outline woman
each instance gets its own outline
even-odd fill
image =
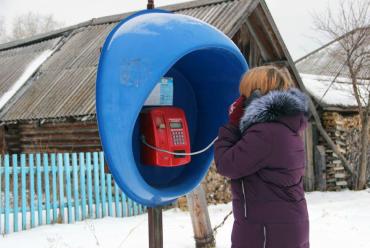
[[[218,172],[231,179],[231,184],[233,199],[234,224],[231,239],[233,248],[309,248],[309,223],[302,179],[304,174],[305,154],[302,132],[306,125],[308,112],[308,101],[306,95],[293,87],[286,73],[272,66],[264,66],[252,69],[243,76],[240,85],[240,96],[231,106],[229,112],[229,123],[219,129],[219,138],[215,144],[215,160]]]

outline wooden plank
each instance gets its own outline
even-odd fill
[[[43,211],[42,213],[43,207],[42,202],[43,198],[42,189],[42,179],[41,175],[42,171],[41,166],[41,156],[38,152],[38,154],[36,154],[36,167],[37,189],[37,193],[38,219],[38,224],[40,227],[43,223]]]
[[[315,188],[320,191],[326,191],[326,183],[327,185],[326,178],[326,160],[325,147],[321,145],[317,145],[316,147],[315,145],[314,157],[315,163]]]
[[[96,218],[100,218],[101,217],[100,210],[100,197],[99,178],[99,165],[98,154],[99,153],[95,152],[93,154],[93,162],[94,180],[94,184],[95,202],[95,216]]]
[[[0,127],[0,148],[1,154],[5,154],[9,151],[7,149],[6,134],[5,127],[4,125]],[[0,225],[0,230],[1,228],[1,223]],[[1,229],[0,231],[1,233]]]
[[[73,191],[74,203],[74,207],[75,221],[80,221],[79,208],[80,204],[79,203],[79,191],[78,172],[78,166],[77,155],[78,154],[74,153],[72,155],[72,160],[73,178]]]
[[[26,182],[26,156],[25,154],[21,154],[21,182],[22,200],[21,198],[22,204],[22,230],[26,230],[27,226],[27,206],[26,189],[27,191]]]
[[[140,212],[141,214],[146,212],[146,206],[140,204]]]
[[[336,185],[339,186],[347,186],[348,185],[346,181],[336,181]]]
[[[81,200],[81,210],[82,220],[86,219],[86,198],[85,179],[86,171],[85,162],[85,158],[84,153],[79,153],[79,158],[80,178],[80,182]]]
[[[92,170],[91,157],[91,153],[86,153],[86,157],[87,173],[87,181],[88,203],[89,217],[92,218],[93,218],[94,215],[93,210],[93,199],[92,194],[93,190],[92,185]]]
[[[96,140],[90,141],[83,141],[75,143],[73,142],[61,142],[50,140],[46,143],[43,143],[38,141],[34,142],[22,142],[21,146],[23,147],[21,148],[37,148],[39,149],[43,147],[57,148],[61,149],[62,148],[84,147],[99,147],[101,144],[100,145],[100,141]]]
[[[5,184],[5,192],[4,190],[5,196],[5,205],[4,209],[5,213],[4,222],[4,226],[5,234],[8,234],[10,230],[10,223],[9,219],[10,211],[10,166],[9,168],[10,162],[9,155],[5,155],[4,161],[5,169],[4,176],[5,174],[5,180],[4,178]]]
[[[64,153],[64,166],[66,182],[67,200],[67,209],[68,219],[68,223],[72,223],[73,222],[72,213],[72,196],[71,181],[70,162],[70,158],[69,153]]]
[[[313,156],[313,140],[312,127],[312,123],[308,123],[306,130],[305,128],[305,133],[304,137],[305,141],[306,163],[304,182],[305,190],[308,191],[312,191],[314,190],[315,182],[315,178]]]
[[[63,134],[72,135],[72,134],[77,135],[85,134],[86,135],[91,134],[89,135],[98,133],[98,129],[81,129],[83,128],[76,129],[69,127],[71,128],[59,130],[55,129],[47,130],[38,130],[32,129],[28,130],[26,129],[22,130],[22,128],[19,132],[24,136],[44,135],[61,135]]]
[[[49,158],[48,154],[43,154],[43,160],[44,176],[44,180],[45,198],[45,218],[46,224],[50,224],[51,223],[50,212],[51,208],[50,203],[50,195],[49,176]]]
[[[115,198],[115,203],[116,217],[121,217],[121,213],[120,202],[119,197],[120,191],[118,187],[117,183],[114,182]]]
[[[262,27],[266,37],[268,38],[269,43],[273,49],[275,56],[280,59],[284,58],[284,53],[280,46],[279,45],[278,39],[275,34],[263,11],[261,6],[258,6],[252,14],[256,18],[255,20],[262,24],[259,26]]]
[[[130,216],[134,216],[134,209],[133,205],[134,201],[128,197],[126,196],[127,201],[127,205],[128,215]]]
[[[63,120],[65,121],[55,122],[47,122],[40,124],[39,120],[34,122],[35,123],[20,123],[19,126],[20,129],[33,129],[37,128],[42,129],[58,129],[56,128],[63,129],[67,129],[72,127],[77,128],[79,127],[84,128],[97,128],[97,124],[96,120],[90,121],[86,121],[86,122],[75,120],[76,121],[68,120]]]
[[[224,31],[229,37],[233,37],[234,36],[245,21],[256,8],[259,4],[259,1],[252,1],[247,5],[249,5],[248,8],[240,12],[243,14],[239,17],[235,16],[235,18],[231,21],[229,21],[228,25],[225,27]]]
[[[63,154],[58,154],[58,172],[59,190],[59,212],[58,223],[64,223],[65,220],[64,215],[64,169]]]
[[[246,24],[248,28],[250,34],[254,41],[258,47],[262,58],[265,61],[271,61],[272,59],[272,58],[269,53],[266,49],[264,45],[260,40],[260,38],[257,33],[253,24],[247,19]]]
[[[128,204],[127,199],[125,194],[120,189],[122,204],[122,217],[126,217],[130,216],[129,213]]]
[[[42,142],[48,142],[59,143],[67,141],[74,142],[87,142],[87,141],[91,142],[95,142],[100,140],[98,135],[96,136],[91,136],[91,134],[79,135],[52,135],[48,134],[46,135],[39,135],[30,137],[26,137],[24,136],[16,140],[23,143]]]
[[[134,214],[135,216],[140,214],[139,208],[139,204],[137,202],[133,202],[134,208]]]
[[[334,177],[339,179],[343,178],[344,179],[346,175],[344,174],[346,173],[335,173]]]
[[[28,158],[30,170],[29,174],[30,190],[30,224],[31,228],[35,227],[35,204],[34,200],[35,196],[35,192],[34,187],[35,189],[34,176],[34,156],[33,154],[29,154]]]
[[[112,198],[112,181],[111,176],[112,175],[108,174],[106,176],[107,187],[108,199],[108,215],[111,217],[115,216],[113,215]]]
[[[250,41],[250,45],[249,62],[249,66],[252,68],[259,66],[260,56],[261,58],[260,52],[258,46],[255,41],[254,38],[251,38]]]
[[[99,159],[100,177],[101,193],[102,211],[102,217],[105,217],[106,215],[106,192],[105,181],[104,164],[104,156],[103,152],[100,152],[99,155]]]
[[[18,232],[18,209],[19,211],[18,204],[18,161],[17,155],[13,154],[15,155],[12,155],[12,159],[13,177],[13,230],[14,232]]]
[[[41,147],[35,146],[22,147],[22,153],[26,153],[28,154],[38,152],[42,149],[44,149],[49,153],[56,153],[75,152],[96,152],[101,151],[102,147],[100,146],[92,146],[88,145],[84,146],[79,146],[69,145],[62,148],[58,147],[53,147],[45,145]],[[17,150],[10,148],[13,154],[14,153],[20,153],[15,151]]]
[[[54,153],[50,155],[51,161],[52,179],[52,184],[53,206],[53,223],[57,223],[58,218],[57,213],[58,204],[57,197],[57,167],[56,156]]]

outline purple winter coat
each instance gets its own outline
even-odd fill
[[[303,179],[305,163],[305,155],[303,139],[299,133],[306,127],[308,111],[308,98],[297,89],[291,89],[287,91],[272,91],[265,95],[253,100],[246,108],[239,127],[229,123],[220,128],[218,139],[215,144],[215,161],[218,172],[231,179],[231,185],[233,200],[234,225],[232,236],[232,247],[239,248],[258,248],[267,247],[286,248],[309,247],[309,226],[307,208],[303,186]]]

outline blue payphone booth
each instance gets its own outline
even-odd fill
[[[186,117],[190,146],[192,151],[204,148],[217,136],[218,128],[227,121],[227,108],[238,95],[238,87],[241,76],[247,69],[247,63],[236,45],[220,31],[204,22],[191,17],[160,10],[146,10],[135,14],[123,20],[111,31],[104,44],[99,63],[96,87],[96,102],[99,131],[107,162],[117,184],[132,199],[142,204],[152,207],[164,205],[189,192],[199,184],[205,175],[213,158],[213,148],[191,158],[189,164],[173,167],[147,166],[141,160],[142,144],[140,126],[140,114],[148,97],[162,78],[170,78],[173,85],[172,106],[183,110]]]

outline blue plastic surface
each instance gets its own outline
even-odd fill
[[[183,108],[187,117],[190,133],[192,152],[204,147],[216,137],[220,126],[226,122],[228,107],[238,95],[238,84],[243,73],[248,69],[246,61],[235,44],[219,30],[197,19],[188,16],[170,13],[160,10],[150,10],[137,13],[120,22],[111,32],[107,38],[103,48],[99,63],[96,88],[96,102],[99,131],[107,162],[117,184],[132,199],[142,204],[152,207],[168,204],[198,186],[205,175],[213,158],[213,148],[200,155],[194,156],[188,165],[172,168],[145,166],[140,164],[140,137],[138,125],[138,116],[146,99],[158,81],[163,77],[173,77],[174,85],[174,106]]]

